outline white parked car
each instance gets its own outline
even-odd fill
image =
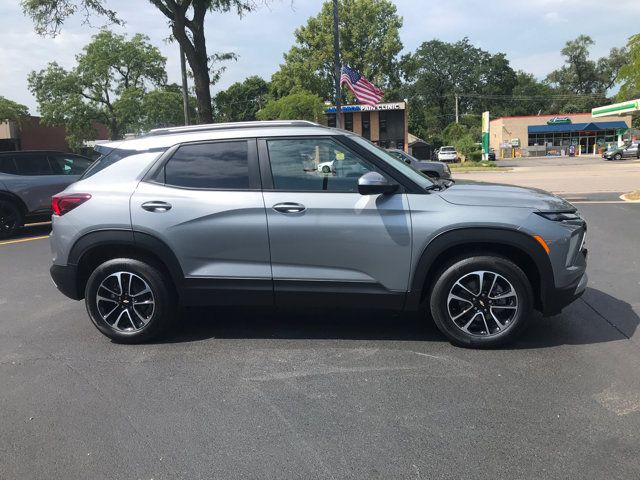
[[[454,146],[444,146],[440,148],[438,155],[438,161],[445,162],[457,162],[459,157]]]

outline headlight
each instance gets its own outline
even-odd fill
[[[560,221],[558,222],[567,221],[572,221],[581,220],[581,217],[577,213],[573,212],[535,212],[536,214],[545,218],[552,221]]]

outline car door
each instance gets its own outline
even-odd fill
[[[175,256],[185,278],[185,293],[188,303],[211,303],[273,304],[273,296],[266,215],[260,185],[255,139],[187,143],[173,149],[163,156],[162,163],[152,177],[141,181],[131,198],[131,216],[134,235],[147,235],[162,242]]]
[[[46,152],[34,152],[32,153],[16,153],[15,160],[17,171],[17,176],[12,180],[10,189],[22,199],[30,213],[37,212],[45,212],[50,210],[51,206],[51,195],[57,193],[66,187],[59,188],[60,184],[53,174]]]
[[[401,307],[407,288],[411,255],[411,236],[410,217],[406,195],[400,189],[397,194],[363,196],[358,193],[357,183],[360,176],[369,171],[378,171],[374,164],[333,137],[315,137],[311,138],[273,138],[260,140],[260,158],[264,188],[263,193],[267,214],[276,304],[317,303],[328,306],[338,303],[345,305],[379,302],[380,306]],[[317,165],[334,162],[330,173],[324,173]]]

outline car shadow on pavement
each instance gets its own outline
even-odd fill
[[[553,347],[563,345],[579,345],[594,344],[622,340],[633,336],[640,322],[640,318],[629,303],[594,288],[587,288],[582,297],[564,309],[560,315],[544,318],[536,312],[536,317],[520,340],[515,343],[511,348],[521,349]]]
[[[425,341],[446,342],[446,338],[438,330],[432,320],[416,314],[366,310],[231,308],[183,308],[180,312],[176,327],[157,343],[172,343],[193,342],[216,338],[231,339],[301,339],[319,340],[326,339],[400,341]],[[528,329],[518,341],[505,349],[533,349],[569,345],[593,344],[613,341],[631,337],[640,323],[640,319],[629,304],[598,290],[588,288],[584,296],[565,309],[561,315],[545,318],[535,312]]]

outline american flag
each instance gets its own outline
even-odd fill
[[[355,96],[358,101],[367,105],[374,106],[378,103],[383,96],[384,92],[372,84],[357,72],[347,66],[343,66],[341,70],[340,84],[346,83]]]

